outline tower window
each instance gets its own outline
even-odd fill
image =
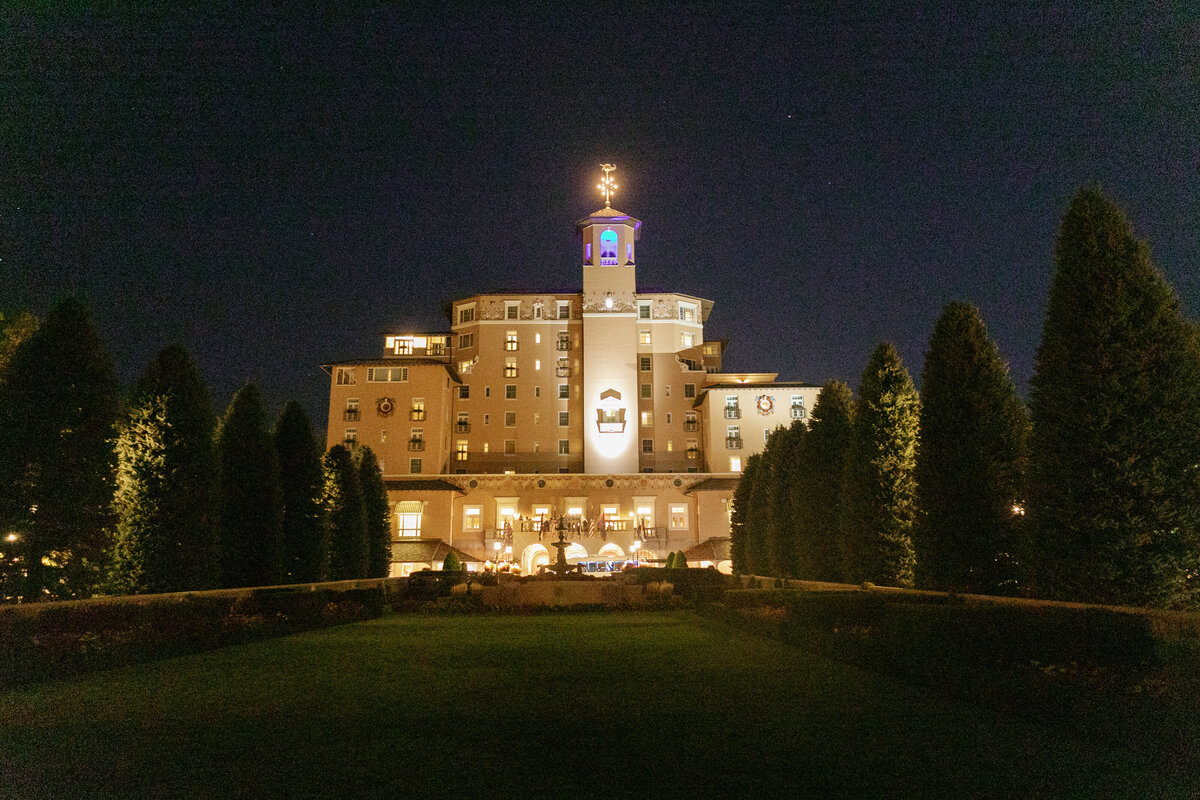
[[[602,232],[600,239],[600,258],[602,266],[617,265],[617,234],[610,229]]]

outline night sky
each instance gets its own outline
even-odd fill
[[[728,338],[727,369],[778,372],[783,380],[857,382],[869,353],[881,339],[894,341],[916,379],[934,320],[948,300],[975,302],[1025,394],[1040,334],[1058,220],[1078,186],[1097,182],[1125,208],[1194,320],[1200,310],[1200,5],[1077,3],[891,5],[802,3],[762,15],[721,4],[681,12],[573,4],[514,13],[481,3],[475,11],[344,3],[336,10],[99,12],[23,10],[19,1],[0,10],[0,309],[44,309],[67,291],[86,296],[126,386],[170,340],[194,351],[221,408],[246,380],[257,382],[273,404],[300,398],[322,429],[329,388],[320,363],[380,354],[382,333],[449,330],[442,302],[488,290],[577,291],[582,283],[573,222],[602,206],[599,163],[617,164],[615,207],[640,218],[639,289],[679,291],[715,300],[706,338]]]

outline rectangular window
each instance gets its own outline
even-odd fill
[[[641,427],[653,427],[653,412],[649,411],[641,411]]]
[[[357,443],[357,428],[346,428],[344,435],[344,444],[352,446]]]
[[[569,412],[565,411],[559,411],[558,414],[558,425],[561,427],[569,427]]]
[[[736,473],[741,472],[742,466],[741,458],[738,456],[731,456],[730,459],[730,472]]]
[[[368,382],[406,382],[408,379],[408,367],[380,368],[368,368]]]
[[[459,324],[468,323],[474,321],[474,305],[470,306],[464,306],[459,308],[458,313],[458,318]]]
[[[505,412],[504,419],[504,426],[509,428],[515,427],[516,423],[516,412]]]
[[[505,358],[504,376],[507,378],[514,378],[518,376],[518,370],[515,358]]]
[[[644,399],[648,399],[652,397],[652,384],[640,384],[640,397]]]
[[[534,337],[534,343],[536,344],[540,344],[541,342],[541,334],[535,332]]]
[[[665,444],[666,444],[666,452],[673,452],[673,440],[667,440]]]
[[[461,334],[458,338],[458,345],[459,349],[468,349],[473,347],[474,338],[474,334]]]
[[[386,443],[387,439],[387,430],[381,430],[380,439],[381,443]]]
[[[517,386],[514,384],[506,384],[505,389],[505,399],[517,399]]]
[[[541,362],[540,359],[535,359],[534,363],[535,367],[535,371],[540,371],[541,366]],[[535,396],[537,396],[536,394],[535,392]]]
[[[509,439],[504,441],[504,455],[515,455],[516,449],[515,444],[515,440]]]
[[[672,397],[671,396],[671,385],[667,384],[664,388],[665,396],[668,398]]]
[[[338,367],[336,371],[336,385],[354,385],[355,383],[354,368],[348,368]]]
[[[558,395],[559,399],[569,399],[570,395],[569,384],[559,384],[558,389]]]
[[[466,400],[470,398],[470,385],[460,385],[458,388],[458,395],[460,400]]]
[[[679,305],[679,320],[686,322],[696,322],[697,310],[696,305],[681,302]]]
[[[343,414],[343,419],[346,421],[358,421],[359,417],[359,398],[348,398],[346,402],[346,408]]]
[[[534,412],[533,419],[534,425],[538,425],[540,422],[540,412]]]
[[[398,503],[395,513],[397,521],[398,538],[419,538],[421,534],[421,523],[423,510],[421,501],[403,501]]]
[[[560,319],[565,319],[570,317],[570,301],[557,301],[557,317]],[[590,252],[589,257],[590,259]]]
[[[696,394],[696,385],[693,383],[684,383],[684,398],[695,398]]]
[[[410,413],[410,421],[424,421],[426,413],[425,410],[425,401],[421,398],[413,398]]]
[[[564,357],[557,360],[556,373],[556,377],[569,377],[570,375],[569,359]]]
[[[688,526],[688,506],[681,504],[673,504],[669,506],[670,530],[687,530]]]
[[[639,365],[640,371],[651,371],[651,357],[647,356],[639,357]]]
[[[568,351],[570,348],[570,339],[567,331],[559,331],[557,335],[556,344],[556,350],[561,351]]]
[[[694,439],[688,439],[686,443],[687,445],[686,454],[688,459],[693,460],[698,457],[698,440]]]
[[[455,429],[457,433],[470,433],[469,412],[458,412],[457,416]]]
[[[514,351],[518,350],[518,346],[517,331],[507,331],[505,339],[505,351]]]
[[[694,334],[689,332],[681,332],[680,337],[680,343],[683,348],[691,348],[694,344]]]
[[[671,412],[667,412],[666,417],[666,422],[669,426],[672,422],[672,414]]]
[[[740,425],[727,425],[727,438],[734,439],[740,438]]]
[[[651,306],[649,302],[640,302],[638,305],[638,319],[651,319]]]
[[[422,469],[422,459],[418,458],[410,458],[410,474],[420,474]]]
[[[653,445],[653,439],[641,439],[641,452],[644,454],[652,454],[654,450]]]
[[[648,330],[640,330],[639,333],[639,345],[651,345],[651,332]]]
[[[698,431],[698,424],[696,412],[692,411],[686,411],[685,416],[684,427],[685,431]]]
[[[478,506],[465,506],[463,512],[463,530],[468,531],[476,531],[481,529],[481,508]]]
[[[565,439],[560,439],[558,442],[558,451],[560,455],[567,455],[570,453],[569,440]]]
[[[468,458],[468,441],[463,440],[456,441],[455,459],[458,461],[466,461]]]
[[[519,302],[506,302],[506,312],[505,319],[512,320],[519,319],[520,306]]]

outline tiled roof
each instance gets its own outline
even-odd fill
[[[452,482],[442,479],[419,479],[397,478],[384,478],[385,488],[398,491],[454,491],[466,494],[464,490]]]
[[[707,561],[718,562],[731,559],[731,539],[727,537],[713,537],[689,548],[683,552],[688,561]]]
[[[481,562],[485,560],[449,544],[440,539],[411,539],[392,543],[392,558],[393,562],[410,563],[442,563],[450,552],[454,552],[460,561]]]
[[[685,490],[685,494],[700,491],[731,491],[735,489],[739,480],[738,478],[707,478],[697,483]]]

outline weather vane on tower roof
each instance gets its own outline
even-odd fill
[[[615,165],[609,164],[601,164],[601,169],[606,173],[598,187],[604,194],[606,203],[606,207],[610,207],[610,202],[611,194],[618,188],[610,174],[616,169]]]

